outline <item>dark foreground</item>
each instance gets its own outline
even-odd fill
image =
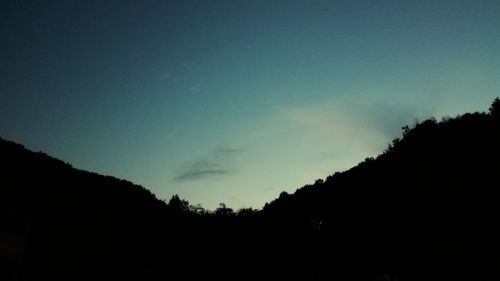
[[[346,172],[338,173],[289,194],[284,192],[260,211],[246,209],[235,211],[223,206],[211,213],[174,196],[168,203],[158,200],[148,190],[126,181],[78,170],[65,163],[41,153],[34,153],[17,144],[0,140],[0,280],[321,280],[500,280],[500,102],[496,99],[488,113],[472,113],[441,121],[425,120],[411,128],[403,127],[403,137],[394,141],[383,154],[366,160]]]

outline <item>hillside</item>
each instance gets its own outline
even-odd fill
[[[127,268],[143,259],[137,254],[152,246],[148,243],[152,228],[160,219],[161,211],[165,204],[155,198],[153,194],[142,187],[123,180],[74,169],[70,165],[41,153],[34,153],[17,144],[0,139],[0,167],[1,171],[0,206],[3,224],[2,237],[10,237],[2,242],[3,249],[16,244],[11,251],[4,251],[1,262],[3,276],[11,276],[7,280],[22,272],[19,278],[29,280],[50,276],[56,280],[74,276],[76,272],[80,272],[79,278],[86,279],[96,272],[126,277],[128,273]],[[22,266],[15,265],[22,260]],[[111,270],[102,270],[107,266]]]
[[[500,278],[500,194],[498,182],[500,171],[500,100],[496,98],[488,113],[470,113],[440,121],[429,119],[403,129],[403,138],[394,140],[385,152],[375,158],[367,159],[355,167],[299,189],[293,194],[283,193],[260,211],[244,210],[238,212],[222,207],[214,212],[200,211],[175,195],[166,205],[145,188],[123,180],[78,170],[63,162],[43,154],[30,151],[18,144],[0,139],[0,165],[2,182],[0,191],[0,280],[255,280],[271,278],[275,280],[444,280],[491,280]]]
[[[232,280],[235,272],[230,265],[236,254],[235,249],[247,249],[245,258],[256,258],[254,254],[248,254],[255,242],[248,242],[237,248],[232,244],[250,239],[254,232],[253,224],[255,213],[249,209],[236,215],[230,208],[221,208],[212,213],[193,209],[188,202],[175,196],[167,203],[158,199],[147,189],[124,180],[75,169],[70,165],[40,152],[33,152],[18,144],[0,138],[0,173],[2,181],[0,187],[0,280],[198,280],[205,279]],[[256,235],[252,240],[262,242]]]
[[[486,279],[498,276],[498,265],[500,261],[500,187],[498,179],[500,172],[500,100],[496,98],[488,113],[469,113],[440,121],[432,119],[417,123],[412,128],[404,127],[402,139],[395,139],[385,152],[375,158],[369,158],[355,167],[299,189],[293,194],[282,193],[280,197],[265,206],[263,211],[266,215],[296,221],[314,218],[323,220],[323,232],[331,247],[324,252],[326,261],[333,259],[332,253],[341,251],[339,258],[348,264],[355,263],[360,268],[370,268],[375,271],[381,267],[404,280],[448,280],[452,279],[471,280],[482,277]]]
[[[497,195],[495,182],[499,167],[498,158],[500,150],[500,125],[499,118],[492,113],[480,113],[476,112],[438,121],[431,119],[415,124],[412,128],[404,126],[402,139],[395,139],[383,153],[375,158],[369,158],[349,170],[329,176],[325,181],[319,180],[313,185],[306,186],[298,190],[292,196],[284,193],[277,199],[266,205],[265,211],[312,217],[316,216],[352,213],[347,211],[346,207],[356,209],[354,204],[365,206],[389,201],[401,207],[415,206],[417,200],[442,202],[451,199],[495,199],[489,195]],[[378,210],[390,207],[383,205],[374,209]],[[498,98],[495,105],[500,106]]]

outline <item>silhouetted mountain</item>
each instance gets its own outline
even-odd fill
[[[153,194],[144,188],[123,180],[73,169],[70,165],[41,153],[34,153],[15,143],[0,140],[1,169],[0,208],[6,220],[14,218],[18,225],[4,230],[3,234],[11,232],[18,233],[18,243],[28,243],[16,250],[11,259],[22,259],[23,263],[20,278],[24,280],[47,279],[56,280],[74,280],[107,279],[106,274],[126,277],[146,259],[141,256],[143,252],[154,245],[150,244],[150,237],[158,234],[151,231],[160,220],[161,211],[165,204],[155,198]],[[5,266],[12,269],[12,265],[5,261]],[[101,273],[101,277],[94,276]]]
[[[328,242],[324,246],[322,260],[342,260],[339,266],[355,266],[352,271],[342,269],[340,273],[352,276],[375,273],[399,276],[400,280],[469,280],[499,278],[500,250],[500,100],[496,98],[488,113],[470,113],[437,122],[434,118],[415,124],[413,128],[403,127],[403,138],[394,140],[384,153],[375,158],[369,158],[350,170],[333,175],[297,190],[293,195],[282,193],[279,198],[266,205],[263,211],[265,215],[297,222],[315,218],[324,220],[322,234]],[[333,276],[337,272],[328,272],[329,276]]]
[[[209,212],[200,207],[190,206],[188,202],[175,195],[167,204],[159,200],[149,191],[142,187],[123,180],[74,169],[70,165],[41,153],[32,152],[18,144],[0,139],[0,168],[2,181],[0,187],[0,280],[208,280],[234,280],[234,275],[244,269],[235,271],[233,264],[238,260],[236,249],[244,251],[247,256],[254,258],[252,246],[254,242],[242,243],[246,241],[261,241],[253,235],[255,229],[251,226],[256,214],[252,209],[245,209],[236,213],[222,204],[215,212]],[[242,245],[234,246],[233,239]]]
[[[403,128],[403,138],[394,140],[384,153],[375,158],[368,158],[357,166],[299,189],[293,194],[283,193],[259,212],[249,209],[234,211],[223,204],[216,211],[210,212],[175,196],[166,204],[144,188],[122,180],[74,169],[70,165],[41,153],[34,153],[15,143],[0,139],[0,165],[2,182],[0,189],[0,280],[263,280],[495,280],[500,278],[500,195],[498,179],[500,172],[500,100],[496,99],[488,113],[471,113],[439,121],[431,119]]]

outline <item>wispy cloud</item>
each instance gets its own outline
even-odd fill
[[[235,174],[237,163],[236,159],[239,154],[245,150],[235,147],[220,147],[216,149],[210,154],[207,157],[196,160],[180,168],[177,174],[174,178],[174,181],[181,182],[198,180]]]
[[[224,175],[231,173],[231,169],[229,169],[220,163],[215,162],[205,159],[200,159],[183,168],[177,176],[175,176],[174,180],[179,182],[202,179],[208,177]]]
[[[364,111],[360,116],[360,121],[365,124],[366,127],[371,127],[371,129],[378,132],[386,137],[391,139],[399,135],[400,135],[402,126],[407,125],[412,125],[416,120],[425,118],[431,116],[423,112],[419,112],[419,110],[405,106],[397,106],[386,103],[377,102],[364,107]]]
[[[295,135],[305,140],[305,142],[318,148],[322,145],[332,153],[338,150],[345,151],[369,151],[376,153],[382,149],[394,138],[400,135],[402,126],[413,124],[416,119],[422,120],[430,115],[416,107],[378,102],[348,102],[340,100],[285,109],[279,115],[281,127],[289,126],[290,130],[295,131]]]

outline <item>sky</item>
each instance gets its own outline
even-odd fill
[[[401,127],[432,116],[439,118],[474,111],[486,111],[500,88],[500,1],[421,0],[275,1],[226,1],[74,0],[6,0],[0,2],[0,137],[23,144],[31,150],[42,151],[82,169],[126,179],[150,189],[158,198],[167,200],[174,194],[212,210],[222,202],[235,209],[246,207],[260,208],[284,191],[291,193],[304,185],[355,165],[366,158],[381,154],[391,140],[401,135]]]

